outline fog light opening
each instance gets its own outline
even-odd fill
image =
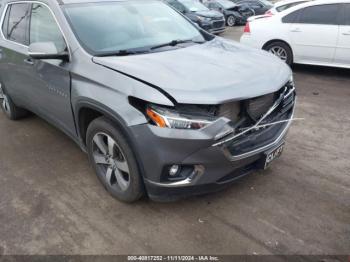
[[[179,174],[180,169],[181,169],[179,165],[172,165],[169,170],[169,175],[170,177],[174,177],[177,176],[178,172]]]

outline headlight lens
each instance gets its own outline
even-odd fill
[[[213,122],[213,119],[206,119],[203,117],[199,117],[181,114],[175,110],[167,108],[160,107],[160,106],[151,105],[146,108],[147,115],[153,123],[160,127],[166,128],[185,129],[199,129],[204,127]]]
[[[210,22],[211,20],[211,18],[204,17],[200,16],[197,16],[198,20],[199,20],[203,22]]]
[[[294,78],[292,73],[289,80],[292,84],[293,83],[294,86]]]

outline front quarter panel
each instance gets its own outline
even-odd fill
[[[130,126],[147,123],[145,116],[137,109],[130,105],[129,101],[129,97],[135,97],[153,103],[173,106],[172,102],[160,92],[154,88],[148,85],[108,68],[94,63],[91,57],[79,51],[75,52],[73,59],[74,63],[72,74],[72,103],[75,115],[77,116],[81,107],[89,105],[95,108],[100,108],[104,111],[108,111],[110,115],[119,120],[124,126]]]

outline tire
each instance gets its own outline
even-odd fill
[[[13,120],[18,120],[27,116],[29,112],[26,110],[16,106],[10,97],[10,96],[7,95],[1,84],[0,85],[0,98],[1,108],[3,112],[4,112],[8,119]]]
[[[233,27],[234,25],[235,27],[236,22],[236,18],[232,15],[229,15],[227,18],[227,22],[226,20],[227,26]]]
[[[136,201],[142,197],[144,193],[144,189],[143,182],[135,156],[126,138],[120,131],[111,121],[104,117],[100,117],[92,121],[88,128],[86,142],[89,159],[94,169],[99,180],[111,195],[121,201],[130,203]]]
[[[275,55],[285,62],[290,66],[293,64],[293,53],[290,47],[285,43],[280,41],[276,41],[276,42],[269,43],[269,44],[263,47],[263,49]]]

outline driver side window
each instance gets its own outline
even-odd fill
[[[30,22],[30,28],[29,39],[30,43],[41,42],[53,42],[56,47],[58,52],[63,52],[66,48],[66,44],[61,32],[50,10],[45,6],[41,4],[32,4],[32,10]]]

